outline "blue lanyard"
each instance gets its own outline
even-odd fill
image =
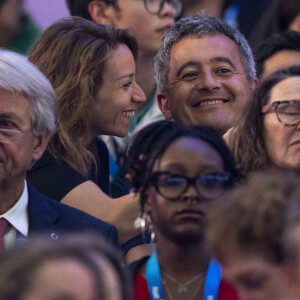
[[[147,261],[146,266],[146,274],[147,282],[149,290],[150,298],[152,300],[164,300],[162,287],[160,270],[156,252],[154,252]],[[219,264],[214,260],[212,260],[209,265],[205,280],[203,300],[217,300],[217,298],[221,277],[221,268]]]

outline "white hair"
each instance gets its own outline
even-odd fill
[[[42,132],[47,131],[50,135],[55,131],[55,121],[57,106],[57,100],[55,92],[50,82],[38,69],[35,65],[28,61],[26,57],[8,50],[0,49],[0,89],[21,95],[30,101],[32,105],[31,117],[32,125],[32,130],[35,136],[39,136]]]

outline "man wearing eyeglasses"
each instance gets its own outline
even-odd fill
[[[223,134],[238,123],[245,105],[255,85],[256,77],[255,64],[251,50],[246,40],[238,30],[230,26],[220,19],[201,14],[179,20],[163,37],[162,45],[155,59],[154,65],[158,90],[158,104],[166,119],[172,119],[182,124],[205,125],[211,126]]]
[[[19,240],[24,239],[33,232],[45,232],[53,239],[57,239],[61,233],[74,231],[91,230],[101,233],[112,242],[117,243],[117,235],[116,230],[113,226],[92,217],[82,212],[53,200],[37,192],[25,179],[26,173],[31,167],[42,155],[48,143],[51,134],[55,129],[55,117],[57,102],[55,93],[48,79],[33,65],[24,57],[16,53],[0,49],[0,249],[11,247]]]
[[[157,52],[161,44],[161,37],[174,23],[175,19],[180,15],[182,8],[181,0],[84,0],[66,0],[71,15],[83,17],[94,21],[100,24],[111,24],[118,28],[130,28],[137,40],[139,49],[137,64],[136,80],[146,95],[147,101],[140,106],[138,114],[132,118],[129,128],[129,135],[125,138],[120,138],[102,137],[108,146],[110,154],[120,163],[130,141],[131,136],[147,124],[164,118],[158,107],[156,101],[156,87],[154,78],[153,63],[153,59]]]

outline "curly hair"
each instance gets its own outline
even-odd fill
[[[207,143],[213,148],[214,148],[221,157],[223,162],[225,171],[231,172],[231,178],[227,185],[232,186],[239,178],[239,174],[236,168],[235,161],[230,151],[220,135],[215,130],[210,127],[202,126],[186,126],[175,123],[175,122],[163,120],[155,122],[147,126],[140,131],[135,138],[129,150],[128,167],[129,165],[128,177],[132,184],[132,188],[134,192],[140,192],[141,215],[144,211],[144,204],[146,199],[145,195],[146,191],[150,184],[150,181],[155,163],[161,158],[172,142],[182,137],[189,137],[201,140]]]
[[[101,88],[102,82],[103,71],[107,62],[111,56],[112,51],[116,49],[120,44],[125,44],[131,51],[135,60],[137,56],[137,44],[136,40],[127,30],[116,29],[111,26],[106,26],[85,20],[79,17],[68,17],[60,20],[48,27],[33,47],[29,55],[29,60],[37,66],[46,76],[52,84],[56,92],[58,100],[58,112],[56,120],[57,130],[50,142],[48,149],[55,157],[63,160],[80,173],[86,176],[90,173],[92,163],[95,163],[93,154],[87,148],[88,140],[87,133],[90,127],[93,114],[92,106],[95,96]]]
[[[230,143],[230,147],[243,176],[248,176],[252,171],[261,170],[273,164],[269,157],[265,146],[264,137],[264,128],[263,121],[264,117],[261,111],[263,106],[268,103],[272,88],[280,82],[290,77],[300,76],[300,66],[292,66],[286,69],[277,71],[264,80],[256,89],[252,97],[246,106],[245,114],[229,142]]]
[[[218,200],[214,204],[208,215],[208,224],[206,230],[206,239],[209,247],[217,257],[220,262],[226,263],[226,258],[227,250],[233,248],[238,249],[246,253],[259,253],[269,260],[280,264],[284,258],[284,253],[282,245],[282,237],[285,221],[285,211],[292,202],[300,197],[299,175],[290,170],[277,170],[279,169],[253,173],[244,183],[228,192]]]

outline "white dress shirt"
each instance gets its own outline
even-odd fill
[[[28,205],[28,193],[27,184],[25,180],[24,185],[24,189],[22,195],[12,208],[11,208],[5,213],[0,216],[0,218],[5,218],[12,226],[8,232],[4,236],[4,245],[5,249],[9,249],[15,245],[16,241],[17,231],[25,237],[27,237],[28,233],[29,224],[27,207]]]

